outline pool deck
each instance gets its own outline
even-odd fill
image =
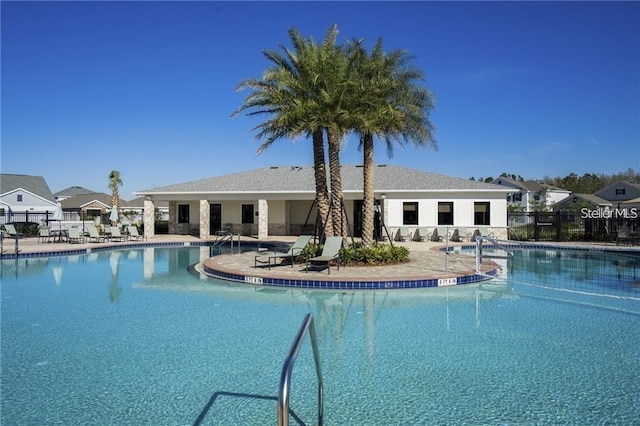
[[[202,270],[209,275],[229,280],[248,283],[290,287],[304,287],[310,285],[317,288],[410,288],[462,284],[480,281],[487,278],[476,275],[474,257],[444,251],[445,244],[441,242],[412,242],[393,242],[406,247],[410,250],[409,262],[395,265],[379,266],[367,266],[331,267],[330,275],[326,269],[307,271],[304,264],[295,264],[292,268],[288,263],[269,268],[262,265],[254,266],[254,257],[259,254],[264,255],[271,252],[260,252],[254,251],[228,255],[221,255],[206,259],[202,263]],[[140,241],[89,243],[42,243],[35,237],[19,239],[19,252],[20,256],[38,253],[80,252],[89,249],[112,249],[150,245],[155,246],[167,244],[202,244],[208,241],[186,235],[157,235],[148,240]],[[615,250],[627,250],[640,251],[640,247],[618,246],[610,244],[558,243],[530,243],[536,245]],[[296,237],[282,237],[278,236],[263,240],[247,237],[241,237],[241,243],[252,244],[259,243],[285,245],[293,242]],[[482,274],[496,274],[499,270],[499,265],[489,260],[483,260]],[[15,249],[15,240],[5,239],[3,243],[3,255],[13,256]],[[475,243],[450,243],[450,246],[470,245]]]

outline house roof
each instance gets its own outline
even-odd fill
[[[140,208],[140,209],[144,208],[144,203],[145,197],[138,197],[128,202],[127,203],[127,207],[134,208]],[[169,203],[165,201],[155,201],[154,204],[155,208],[168,208]]]
[[[53,194],[56,197],[66,197],[64,198],[72,197],[77,195],[84,194],[95,193],[95,191],[90,190],[86,188],[79,186],[73,186],[57,192]]]
[[[259,169],[166,186],[134,192],[139,195],[178,193],[236,193],[249,192],[253,193],[294,192],[315,192],[314,168],[310,166],[274,166]],[[394,192],[479,191],[512,192],[498,185],[442,175],[403,167],[387,165],[376,165],[374,173],[375,188],[376,192]],[[341,174],[344,192],[361,192],[363,188],[363,179],[362,166],[342,166]]]
[[[0,174],[0,194],[4,194],[20,188],[33,194],[52,202],[55,202],[54,197],[45,179],[41,176],[37,176],[18,174]]]
[[[105,207],[110,209],[112,206],[112,199],[111,195],[104,193],[95,193],[91,193],[81,194],[61,200],[60,203],[63,209],[79,209],[95,201],[104,205]],[[124,200],[120,199],[120,207],[124,208],[128,207],[128,202]]]
[[[608,201],[593,194],[588,194],[572,193],[570,196],[558,202],[554,206],[554,208],[562,208],[570,206],[575,202],[580,201],[584,201],[597,206],[602,206],[604,207],[613,205]]]

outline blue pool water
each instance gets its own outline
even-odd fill
[[[275,424],[277,391],[282,363],[305,314],[312,312],[318,332],[325,387],[325,425],[403,425],[426,424],[518,425],[527,424],[638,424],[640,415],[640,290],[633,257],[590,260],[572,259],[563,265],[556,254],[524,252],[504,267],[510,281],[497,280],[476,285],[387,292],[311,292],[263,288],[227,283],[202,277],[189,268],[209,255],[207,247],[135,249],[65,257],[2,260],[1,278],[1,425],[244,425]],[[316,382],[310,346],[306,340],[295,364],[290,405],[299,419],[307,425],[316,423]]]

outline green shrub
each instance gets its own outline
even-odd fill
[[[393,246],[389,244],[377,243],[370,247],[366,247],[359,244],[355,244],[349,247],[343,248],[340,253],[341,262],[346,265],[385,265],[401,263],[408,261],[409,251],[405,246]]]

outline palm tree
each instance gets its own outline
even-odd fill
[[[284,55],[271,51],[263,52],[266,58],[272,63],[272,67],[266,70],[262,79],[247,79],[236,86],[239,90],[250,89],[251,93],[245,99],[242,105],[232,116],[249,109],[249,116],[267,114],[270,118],[255,127],[257,139],[266,138],[258,149],[258,153],[262,152],[278,139],[295,139],[303,135],[312,139],[316,190],[316,204],[322,229],[327,235],[333,235],[331,223],[323,135],[327,128],[336,128],[330,121],[330,106],[332,102],[331,83],[337,67],[330,61],[336,61],[341,57],[336,52],[337,26],[333,25],[327,32],[322,45],[318,46],[312,39],[305,39],[295,28],[288,31],[294,49],[282,48]]]
[[[120,172],[116,170],[112,170],[109,174],[109,184],[108,186],[112,193],[112,206],[119,208],[119,187],[123,185],[123,182],[120,176]]]
[[[429,112],[434,106],[433,94],[419,83],[424,80],[424,73],[410,64],[412,59],[405,51],[395,50],[388,54],[384,52],[381,37],[373,47],[370,56],[359,41],[354,41],[348,46],[349,54],[356,65],[354,73],[358,82],[350,97],[355,103],[350,106],[351,120],[355,133],[360,136],[360,147],[363,152],[363,205],[362,236],[364,245],[373,245],[374,219],[374,151],[373,142],[375,136],[385,142],[388,156],[392,158],[394,143],[402,147],[409,141],[419,147],[426,146],[436,148],[433,136],[434,130],[429,118]]]

